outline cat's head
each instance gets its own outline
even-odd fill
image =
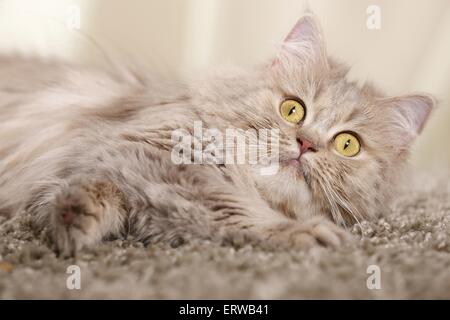
[[[434,105],[433,98],[422,93],[390,98],[385,97],[370,85],[359,86],[346,79],[348,68],[332,61],[327,55],[323,35],[315,16],[308,14],[301,18],[286,38],[278,55],[264,67],[265,88],[246,98],[260,109],[259,113],[265,114],[264,119],[254,116],[255,127],[268,122],[280,130],[280,167],[276,175],[259,177],[259,185],[268,200],[280,208],[300,212],[324,212],[340,224],[372,217],[387,203],[402,166],[406,161],[412,142],[421,131]],[[247,121],[253,121],[248,116]]]

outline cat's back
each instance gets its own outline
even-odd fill
[[[18,55],[10,55],[8,56],[0,55],[0,92],[2,96],[6,94],[17,93],[31,93],[44,88],[52,83],[59,83],[62,79],[62,71],[64,68],[64,64],[54,61],[46,60],[35,57],[26,58]]]
[[[83,121],[90,110],[112,105],[118,106],[116,101],[130,94],[136,85],[133,81],[126,81],[119,75],[96,68],[72,65],[55,60],[49,60],[16,56],[0,56],[0,200],[4,201],[3,196],[7,198],[17,191],[19,181],[26,176],[26,169],[33,160],[60,145],[67,144],[73,136],[73,123],[77,121]],[[38,173],[28,173],[28,177]]]
[[[68,131],[70,122],[86,114],[86,110],[99,108],[111,104],[115,101],[129,94],[134,84],[123,80],[120,76],[114,75],[99,69],[73,65],[54,60],[47,60],[39,58],[29,58],[17,56],[0,56],[0,161],[10,154],[13,148],[17,151],[18,146],[27,143],[32,146],[32,141],[39,139],[49,144],[53,136],[60,138]]]

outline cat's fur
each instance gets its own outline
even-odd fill
[[[400,170],[407,158],[410,145],[423,126],[434,104],[431,96],[419,94],[387,99],[370,85],[360,87],[346,80],[347,68],[327,58],[321,30],[314,16],[308,14],[301,18],[284,42],[277,57],[265,64],[246,71],[230,69],[191,83],[171,83],[130,72],[105,72],[62,64],[14,57],[0,59],[0,213],[12,216],[27,211],[32,213],[40,227],[49,226],[56,249],[65,254],[72,254],[85,245],[93,245],[110,236],[131,235],[147,243],[158,241],[178,242],[187,237],[210,238],[227,230],[254,234],[267,241],[307,247],[317,245],[338,246],[348,239],[347,233],[338,226],[376,217],[387,205]],[[193,122],[199,120],[208,128],[278,128],[280,133],[280,171],[272,176],[260,176],[248,165],[176,165],[171,161],[172,131],[182,128],[192,132]],[[279,104],[287,96],[299,97],[306,103],[306,120],[300,125],[288,124],[279,114]],[[346,158],[333,151],[333,136],[342,131],[353,131],[361,138],[362,150],[356,157]],[[301,168],[290,165],[288,160],[299,156],[298,137],[306,137],[314,143],[317,151],[301,156]]]

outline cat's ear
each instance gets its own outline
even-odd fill
[[[288,34],[283,43],[281,49],[279,56],[275,59],[274,63],[286,56],[294,56],[306,62],[319,63],[327,65],[326,50],[323,33],[319,22],[315,15],[309,12],[301,17]]]
[[[391,130],[396,130],[399,144],[405,146],[409,145],[417,135],[421,133],[430,114],[436,104],[436,100],[431,95],[423,94],[413,94],[415,95],[410,95],[386,99],[381,100],[382,112],[386,112],[389,119],[388,124]]]

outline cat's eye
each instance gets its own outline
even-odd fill
[[[357,155],[360,151],[361,147],[360,143],[358,139],[354,134],[346,132],[344,132],[337,135],[334,140],[334,145],[337,152],[342,155],[348,157],[353,157]]]
[[[300,102],[296,100],[291,99],[287,99],[282,102],[280,106],[280,112],[282,117],[287,121],[291,123],[297,124],[298,123],[304,119],[306,111],[303,103]]]

